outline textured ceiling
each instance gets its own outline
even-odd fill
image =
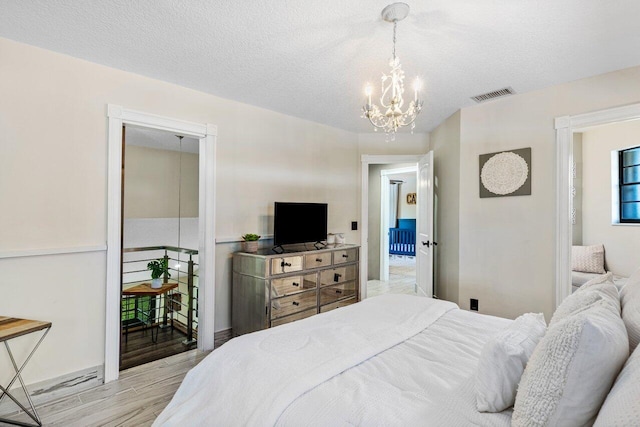
[[[185,136],[181,142],[175,133],[148,128],[126,126],[125,139],[127,145],[138,146],[162,150],[179,151],[197,154],[199,153],[199,140],[195,138]]]
[[[372,82],[377,89],[381,72],[386,71],[391,49],[392,26],[380,19],[380,11],[391,1],[367,0],[231,1],[187,0],[0,0],[0,36],[232,99],[352,131],[365,132],[372,130],[360,116],[364,82]],[[397,51],[408,79],[418,74],[425,83],[425,103],[416,131],[427,132],[461,107],[474,104],[468,97],[508,86],[523,92],[640,64],[639,0],[408,0],[412,10],[408,18],[398,24]]]

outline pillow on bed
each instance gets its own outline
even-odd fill
[[[611,426],[628,427],[635,427],[640,425],[640,348],[634,351],[625,364],[623,369],[618,376],[599,413],[595,423],[595,427],[607,427]]]
[[[536,346],[546,331],[546,324],[543,314],[527,313],[517,318],[504,330],[499,333],[486,343],[481,352],[475,379],[476,391],[476,405],[479,412],[500,412],[514,405],[518,384],[527,363]]]
[[[613,283],[609,281],[598,283],[598,280],[606,277],[610,278],[612,274],[608,274],[595,279],[593,283],[588,282],[575,292],[563,300],[554,313],[549,325],[549,327],[568,317],[588,309],[597,304],[609,304],[619,315],[621,310],[620,307],[620,302],[617,289]]]
[[[575,271],[590,273],[605,273],[604,264],[604,248],[602,244],[598,245],[582,246],[572,246],[572,270]]]
[[[620,298],[622,309],[622,318],[627,329],[630,346],[630,351],[633,352],[640,343],[640,269],[638,269],[628,278],[626,283],[620,292]]]
[[[628,338],[622,319],[610,304],[602,303],[566,318],[551,326],[534,351],[524,372],[518,388],[512,421],[512,426],[579,426],[592,424],[617,375],[628,356]]]

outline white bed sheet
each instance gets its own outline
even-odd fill
[[[512,410],[496,414],[478,413],[475,407],[474,374],[482,346],[494,334],[508,326],[511,320],[488,316],[456,309],[446,313],[428,328],[412,338],[350,369],[322,384],[300,397],[287,408],[278,421],[278,426],[298,426],[302,424],[313,426],[342,426],[351,425],[374,426],[411,425],[446,426],[478,425],[483,426],[510,426]]]

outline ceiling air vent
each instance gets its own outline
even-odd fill
[[[515,94],[515,91],[510,87],[504,88],[487,93],[471,97],[475,102],[479,103],[493,99],[506,96]]]

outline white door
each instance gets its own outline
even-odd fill
[[[434,220],[433,216],[434,208],[434,185],[433,152],[431,151],[418,161],[417,209],[418,211],[417,220],[417,236],[416,249],[417,263],[416,270],[417,289],[418,295],[432,297],[433,295],[433,255],[435,243],[433,239],[434,231]]]

